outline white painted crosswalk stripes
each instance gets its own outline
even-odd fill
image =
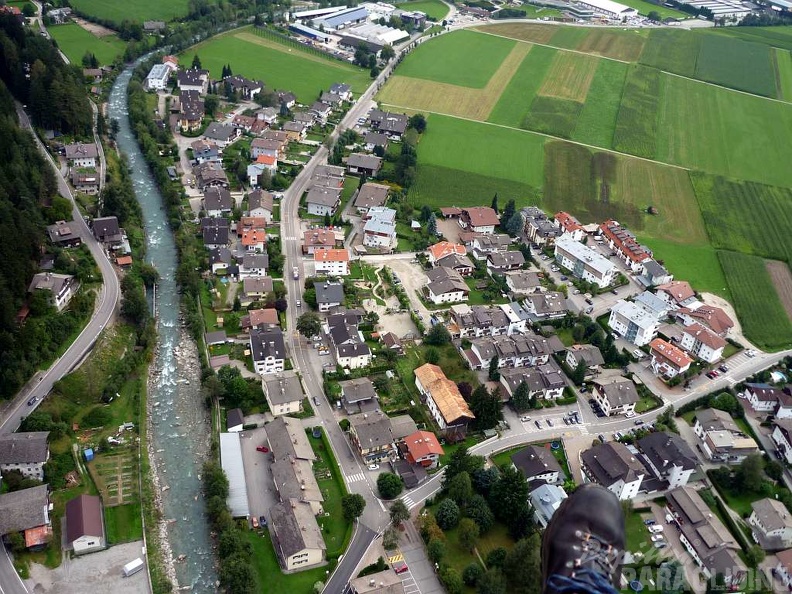
[[[404,502],[408,509],[412,509],[417,504],[408,496],[406,496],[401,498],[403,502]]]
[[[365,480],[365,475],[362,473],[357,473],[352,475],[348,475],[346,478],[349,483]]]
[[[286,241],[297,241],[297,237],[295,236],[285,236],[281,238]]]

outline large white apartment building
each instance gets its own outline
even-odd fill
[[[570,271],[576,277],[587,282],[591,282],[602,288],[612,284],[618,273],[617,267],[606,258],[594,250],[573,239],[571,235],[566,234],[555,240],[555,258],[557,263]]]

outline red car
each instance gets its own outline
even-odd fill
[[[406,563],[401,563],[399,564],[394,566],[394,570],[396,574],[400,574],[408,571],[408,567]]]
[[[256,447],[257,451],[264,453],[268,453],[270,451],[268,447],[264,445]]]

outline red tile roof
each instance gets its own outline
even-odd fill
[[[329,262],[333,261],[336,262],[349,261],[349,253],[347,249],[317,249],[314,253],[314,258],[315,262]]]
[[[403,439],[408,451],[409,456],[414,463],[428,456],[433,455],[439,456],[444,454],[444,451],[435,435],[431,432],[419,430]]]
[[[617,250],[627,258],[637,263],[641,263],[651,258],[652,254],[637,242],[634,235],[614,220],[607,220],[601,224],[599,228],[608,239],[613,242]]]
[[[690,365],[694,361],[684,351],[664,340],[656,337],[650,344],[653,356],[666,360],[681,370]]]
[[[692,336],[702,343],[715,350],[725,347],[726,343],[724,339],[705,327],[698,323],[694,323],[684,328],[684,332]]]
[[[452,243],[447,241],[443,241],[430,246],[428,250],[435,261],[452,254],[465,255],[466,253],[466,249],[464,245]]]
[[[491,207],[472,207],[471,208],[461,209],[463,214],[471,226],[475,227],[490,226],[497,226],[500,222],[498,215]]]
[[[658,286],[657,289],[663,291],[672,297],[678,303],[695,296],[695,293],[690,284],[686,281],[672,281],[672,282]]]
[[[555,222],[564,230],[571,233],[578,230],[583,230],[583,227],[577,219],[568,213],[561,211],[554,215]]]

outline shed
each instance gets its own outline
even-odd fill
[[[93,461],[94,457],[94,452],[92,448],[86,448],[84,451],[84,457],[87,462]]]
[[[93,552],[106,548],[102,505],[100,497],[86,494],[82,494],[66,503],[66,542],[73,550],[76,555]]]
[[[243,517],[247,518],[250,514],[247,493],[246,479],[244,470],[239,433],[220,433],[220,444],[221,466],[228,479],[229,491],[227,501],[232,517],[237,518]]]
[[[230,432],[241,432],[244,425],[244,417],[242,412],[240,408],[236,408],[227,411],[227,430]]]

